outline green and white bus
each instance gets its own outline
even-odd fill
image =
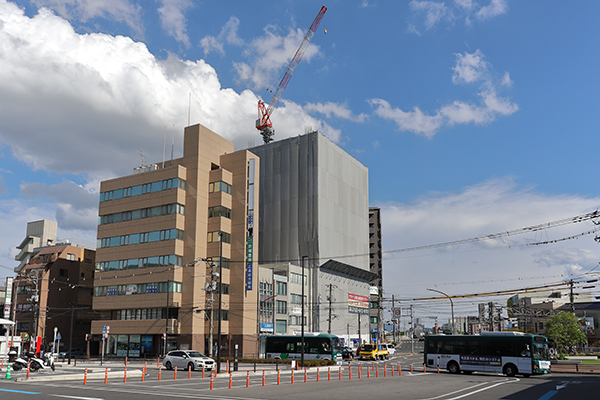
[[[474,371],[483,372],[502,373],[512,377],[518,374],[528,378],[531,374],[546,374],[551,372],[548,349],[548,341],[544,336],[514,332],[490,332],[479,335],[429,335],[425,337],[424,362],[426,366],[444,368],[451,373],[470,373]]]
[[[336,335],[316,333],[306,333],[304,337],[304,360],[323,359],[329,359],[338,362],[342,362],[342,351],[340,339]],[[301,359],[301,352],[302,344],[301,335],[267,335],[261,342],[261,352],[268,359]]]

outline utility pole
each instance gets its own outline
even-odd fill
[[[218,308],[218,316],[217,339],[217,373],[220,373],[221,355],[221,345],[222,313],[222,233],[223,232],[219,231],[219,241],[220,245],[219,256],[219,276],[218,299],[219,303]]]
[[[302,278],[301,276],[302,281],[301,300],[301,367],[304,368],[305,339],[304,319],[305,313],[305,301],[304,297],[305,293],[304,285],[305,267],[305,263],[308,256],[302,256]]]
[[[360,317],[361,315],[359,311],[358,316],[358,329],[359,343],[359,347],[362,343],[361,332],[361,319]]]
[[[396,342],[396,321],[394,313],[395,307],[395,301],[393,293],[392,296],[392,321],[393,327],[392,340],[395,344]]]
[[[411,326],[410,331],[411,351],[411,353],[414,353],[414,307],[411,303],[410,310]]]
[[[166,313],[165,320],[166,318],[165,327],[165,331],[164,350],[164,356],[166,356],[167,352],[168,333],[169,309],[169,292],[170,280],[167,280],[167,284],[166,305]]]
[[[328,333],[331,334],[332,313],[332,289],[333,285],[331,284],[327,285],[325,285],[329,287],[329,294],[328,298],[329,302],[328,317]]]
[[[574,312],[574,291],[573,293],[574,287],[574,283],[572,279],[569,281],[570,289],[570,309],[573,314]]]
[[[489,322],[489,328],[491,332],[494,332],[494,311],[493,313],[494,304],[493,302],[489,302],[488,304]]]

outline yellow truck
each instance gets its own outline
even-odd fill
[[[388,350],[380,345],[372,344],[364,344],[359,347],[358,353],[358,357],[362,360],[382,360],[388,358]]]

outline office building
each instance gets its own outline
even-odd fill
[[[92,324],[92,332],[97,338],[106,331],[105,354],[132,357],[161,354],[170,349],[192,349],[213,355],[219,342],[222,356],[233,355],[232,346],[238,345],[240,356],[256,355],[258,340],[256,323],[258,291],[253,265],[256,257],[258,223],[254,217],[259,195],[259,158],[247,150],[236,152],[232,143],[201,125],[185,127],[183,157],[136,168],[133,174],[101,182],[94,307],[102,316]]]

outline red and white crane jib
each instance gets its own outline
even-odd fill
[[[274,134],[270,117],[276,106],[280,98],[283,91],[287,86],[295,70],[302,58],[327,9],[326,5],[322,7],[309,29],[306,33],[300,45],[288,66],[268,106],[260,99],[258,103],[258,118],[256,122],[256,128],[261,131],[263,137],[264,143],[268,143],[272,141],[272,137]]]

